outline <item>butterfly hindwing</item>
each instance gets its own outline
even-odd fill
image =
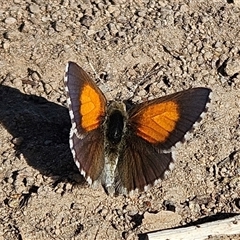
[[[74,132],[71,132],[70,139],[70,145],[73,156],[76,164],[80,170],[81,174],[85,177],[87,181],[91,184],[95,181],[97,181],[101,175],[103,169],[104,163],[104,142],[103,135],[99,128],[86,134],[84,138],[80,139]]]
[[[171,169],[171,163],[173,162],[172,153],[164,153],[160,147],[155,146],[135,135],[130,135],[126,137],[126,144],[119,158],[119,161],[117,166],[118,172],[118,182],[116,183],[117,191],[122,192],[129,192],[136,189],[142,191],[148,186],[154,184],[156,180],[165,178],[167,171]]]

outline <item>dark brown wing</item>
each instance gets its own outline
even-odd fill
[[[120,155],[117,167],[118,173],[116,183],[118,192],[128,192],[137,189],[141,191],[144,190],[144,186],[153,185],[156,180],[164,178],[167,170],[171,169],[171,163],[173,161],[171,149],[175,144],[183,139],[185,135],[193,126],[196,121],[197,122],[206,108],[206,104],[210,101],[209,95],[212,90],[205,88],[195,88],[170,95],[140,104],[133,108],[129,113],[128,130],[128,134],[125,138],[126,143]]]
[[[91,185],[94,181],[98,180],[102,172],[104,165],[104,149],[103,134],[100,129],[96,129],[98,130],[89,131],[91,132],[87,133],[83,139],[81,139],[72,131],[71,130],[70,139],[70,146],[75,162],[81,173],[86,179]]]
[[[68,103],[70,116],[73,126],[75,126],[77,130],[77,134],[81,135],[87,132],[98,128],[101,124],[105,115],[106,107],[106,100],[103,94],[94,82],[82,68],[75,63],[69,62],[66,69],[65,78],[65,83],[66,89],[68,96]]]
[[[137,189],[142,192],[147,185],[153,185],[156,180],[164,178],[168,170],[172,170],[170,165],[173,160],[171,152],[167,153],[162,152],[159,148],[135,135],[133,135],[126,137],[126,144],[121,155],[120,155],[117,167],[118,174],[116,180],[116,191],[120,193],[127,193],[133,190]]]
[[[102,130],[101,130],[105,115],[106,107],[106,100],[103,94],[94,82],[83,69],[73,62],[69,62],[66,69],[65,78],[65,84],[68,97],[69,114],[71,119],[72,125],[70,136],[70,147],[76,164],[82,174],[83,174],[90,184],[98,179],[104,166],[104,148],[103,146],[104,142]]]
[[[157,145],[163,149],[169,149],[184,138],[184,135],[190,130],[197,121],[201,120],[201,115],[205,112],[207,103],[210,101],[210,96],[211,90],[207,88],[194,88],[188,90],[182,91],[140,104],[138,105],[129,112],[129,125],[138,136],[153,144]]]

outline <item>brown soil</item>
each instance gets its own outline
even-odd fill
[[[26,0],[2,1],[0,11],[0,137],[0,239],[138,239],[140,234],[151,231],[221,219],[240,213],[240,41],[240,1],[234,1],[154,1],[148,0],[142,1],[64,0],[60,1]],[[63,80],[65,65],[70,60],[78,63],[95,78],[91,65],[102,79],[98,84],[109,100],[117,96],[124,100],[131,97],[138,82],[158,62],[160,67],[158,73],[149,76],[143,85],[139,85],[133,100],[137,102],[197,86],[210,87],[213,91],[213,99],[207,115],[195,130],[189,141],[178,148],[175,167],[169,178],[146,192],[129,197],[122,196],[110,197],[101,188],[93,189],[85,183],[73,161],[68,142],[70,123],[66,102]],[[157,221],[152,221],[158,212],[162,217]],[[240,236],[227,237],[223,239],[240,239]]]

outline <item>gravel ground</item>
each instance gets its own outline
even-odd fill
[[[121,0],[117,1],[89,0],[78,1],[74,0],[51,1],[35,0],[2,1],[0,11],[0,137],[0,239],[138,239],[139,234],[159,229],[163,229],[220,219],[240,213],[240,42],[240,1],[181,1]],[[213,99],[209,110],[205,118],[195,130],[189,141],[178,148],[175,167],[169,178],[146,192],[129,197],[122,196],[110,197],[101,188],[92,189],[84,181],[74,163],[69,149],[68,138],[70,126],[63,81],[65,65],[69,60],[77,62],[94,78],[100,77],[98,84],[108,99],[113,99],[117,96],[124,100],[134,95],[133,101],[137,102],[161,96],[192,87],[201,86],[213,89]],[[147,77],[142,85],[138,83],[151,69],[157,62],[159,66],[158,72]],[[240,239],[240,236],[225,237],[220,239]]]

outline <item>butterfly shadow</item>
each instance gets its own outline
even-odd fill
[[[74,163],[69,147],[69,143],[68,142],[71,123],[68,114],[68,110],[64,107],[49,101],[42,97],[24,94],[18,90],[4,85],[0,85],[0,122],[12,136],[12,140],[17,156],[23,155],[29,165],[38,170],[41,174],[53,177],[56,183],[64,181],[81,184],[85,183],[84,179],[80,174]]]

